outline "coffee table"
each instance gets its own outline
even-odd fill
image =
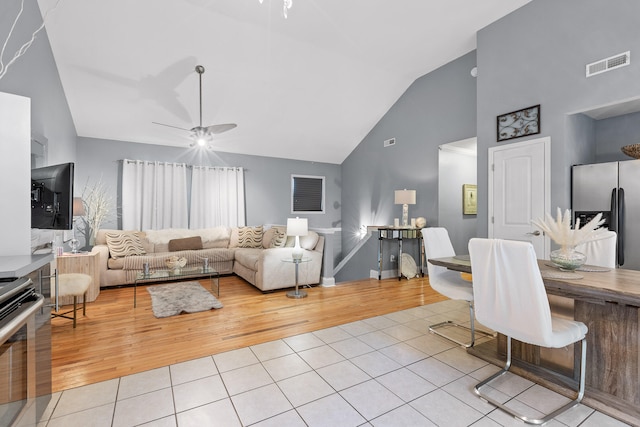
[[[185,267],[178,269],[167,269],[153,270],[146,274],[142,271],[137,273],[134,283],[134,309],[137,305],[137,287],[139,283],[145,283],[169,281],[179,279],[208,277],[210,282],[211,290],[216,292],[218,298],[220,294],[219,281],[219,273],[211,267],[193,266],[195,267]]]

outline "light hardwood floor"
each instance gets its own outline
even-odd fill
[[[133,288],[103,289],[96,301],[87,304],[87,316],[79,318],[77,328],[73,330],[71,321],[59,318],[52,319],[52,366],[53,392],[98,382],[268,341],[326,328],[358,320],[447,299],[431,289],[427,278],[374,280],[370,279],[338,284],[334,287],[315,287],[307,290],[309,297],[302,299],[286,298],[286,289],[264,294],[240,278],[232,275],[220,278],[220,301],[225,305],[222,309],[158,319],[152,313],[150,296],[145,287],[154,285],[138,286],[137,308],[133,309]],[[200,282],[208,290],[208,279]]]

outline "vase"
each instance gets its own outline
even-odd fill
[[[564,246],[559,249],[555,250],[550,253],[550,260],[558,267],[563,270],[567,270],[572,271],[577,269],[586,263],[586,255],[582,253],[575,250],[575,247]]]

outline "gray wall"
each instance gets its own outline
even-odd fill
[[[406,188],[417,190],[416,205],[409,206],[409,217],[424,216],[429,226],[438,225],[438,146],[444,143],[474,137],[476,132],[476,79],[470,75],[470,71],[476,64],[476,52],[471,52],[416,80],[407,90],[342,164],[343,189],[342,194],[342,243],[343,255],[348,253],[360,240],[358,231],[362,225],[391,225],[395,217],[401,217],[402,207],[394,204],[394,190]],[[368,271],[377,269],[377,237],[368,241],[372,247],[363,248],[335,278],[339,281],[352,280],[370,276]],[[396,137],[396,145],[383,149],[383,140]],[[383,268],[396,268],[385,261]]]
[[[626,145],[640,143],[640,112],[611,118],[594,121],[594,132],[596,144],[596,149],[595,158],[596,162],[603,162],[625,160],[632,159],[619,150]]]
[[[0,81],[0,91],[30,98],[31,110],[31,138],[36,140],[46,148],[41,151],[42,157],[38,158],[37,166],[56,164],[76,161],[76,132],[62,87],[45,29],[43,29],[23,56],[18,58]],[[9,62],[19,48],[30,39],[32,34],[42,24],[42,18],[36,1],[25,1],[23,13],[15,28],[6,48],[4,59],[5,64]],[[20,1],[0,1],[0,46],[4,43],[20,7]],[[63,232],[32,230],[30,246],[35,247],[54,240],[54,236],[58,236],[56,240],[63,241]],[[24,200],[26,212],[31,210],[29,197]],[[2,147],[2,150],[11,150],[11,147]],[[14,215],[20,210],[13,210]]]
[[[570,208],[570,165],[596,160],[595,138],[585,134],[589,127],[588,120],[571,118],[570,114],[640,96],[640,61],[634,60],[634,54],[629,66],[588,78],[585,77],[585,65],[629,50],[635,53],[640,52],[640,2],[636,0],[536,0],[515,11],[511,14],[479,31],[477,36],[478,88],[477,122],[478,126],[478,189],[479,193],[478,234],[486,236],[488,212],[487,198],[488,148],[496,145],[496,116],[533,105],[541,104],[541,134],[536,136],[551,136],[551,207]],[[519,142],[531,138],[518,138],[512,142]]]
[[[7,73],[0,81],[0,91],[19,95],[31,98],[32,137],[42,142],[48,141],[48,165],[76,161],[76,132],[62,87],[45,29],[43,29],[27,52],[10,67]],[[36,1],[25,1],[24,10],[21,18],[18,22],[6,50],[4,59],[6,64],[23,43],[29,40],[33,31],[39,27],[43,21]],[[20,1],[0,1],[0,45],[4,43],[20,7]]]
[[[326,210],[324,214],[298,215],[308,218],[310,228],[330,228],[339,223],[341,215],[340,201],[341,197],[341,166],[332,164],[214,152],[182,148],[80,137],[78,141],[78,161],[76,176],[80,192],[87,184],[92,185],[100,179],[110,191],[114,200],[118,199],[120,192],[120,184],[121,160],[125,158],[139,160],[177,162],[201,166],[232,166],[245,168],[246,221],[248,225],[273,224],[286,224],[286,218],[292,217],[290,197],[291,193],[290,180],[291,174],[299,174],[325,176],[326,194]],[[120,223],[114,212],[103,227],[120,228]]]

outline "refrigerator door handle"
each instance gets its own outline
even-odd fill
[[[610,207],[609,230],[612,231],[617,231],[617,212],[616,208],[617,196],[617,189],[613,187],[611,195]]]
[[[624,236],[625,214],[625,204],[624,189],[620,188],[618,192],[618,256],[618,263],[620,266],[624,265],[625,260],[624,257]]]

